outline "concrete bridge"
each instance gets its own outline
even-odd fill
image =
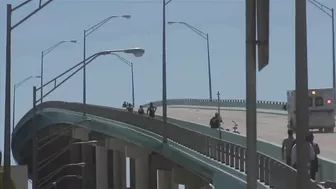
[[[217,106],[218,102],[198,99],[170,99],[168,104],[173,111],[169,109],[168,114],[171,118],[165,128],[159,117],[155,119],[109,107],[54,101],[40,104],[35,111],[31,110],[19,121],[13,133],[12,148],[14,157],[19,164],[28,164],[30,176],[32,171],[32,138],[37,135],[38,163],[38,182],[39,188],[49,188],[52,182],[65,175],[80,175],[80,177],[70,178],[58,183],[59,188],[90,188],[105,189],[110,188],[119,189],[126,189],[126,162],[126,157],[130,157],[130,188],[138,189],[157,188],[177,188],[177,184],[183,184],[188,188],[246,188],[246,161],[245,136],[223,131],[219,139],[219,132],[205,127],[210,117],[214,113],[213,106]],[[258,179],[258,188],[294,189],[296,171],[281,162],[279,146],[260,140],[258,144],[258,160],[259,164]],[[243,119],[239,113],[245,105],[243,100],[220,100],[222,108],[231,108],[230,112],[223,113],[229,119],[238,119],[243,124]],[[321,159],[319,180],[335,180],[335,172],[334,162]],[[282,114],[283,102],[265,102],[258,102],[258,108],[268,111],[270,116]],[[167,144],[161,143],[163,131],[169,140]],[[323,188],[323,186],[312,182],[311,188]],[[86,162],[84,167],[76,166],[82,162]],[[156,106],[160,106],[160,102],[155,102]],[[240,131],[246,130],[240,127]]]

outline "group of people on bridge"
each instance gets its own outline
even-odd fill
[[[146,112],[148,116],[153,118],[155,117],[155,113],[157,109],[158,108],[154,106],[152,102],[151,102]],[[123,108],[126,108],[127,111],[132,112],[133,112],[133,106],[132,104],[125,101],[124,102],[122,105]],[[140,105],[138,110],[138,114],[143,115],[145,114],[145,112],[142,105]]]
[[[288,130],[287,135],[288,133],[288,137],[283,140],[281,152],[282,152],[282,159],[285,160],[287,165],[291,166],[296,169],[297,167],[297,149],[296,140],[293,135],[295,135],[294,134],[293,130]],[[320,149],[318,144],[314,142],[314,137],[313,133],[309,133],[306,137],[306,141],[309,146],[309,167],[310,175],[311,179],[315,180],[316,176],[316,174],[318,171],[318,159],[317,155],[320,154]]]

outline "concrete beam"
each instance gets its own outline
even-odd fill
[[[172,173],[173,181],[180,184],[183,184],[187,187],[185,188],[194,189],[198,189],[206,185],[207,184],[203,179],[189,171],[182,167],[175,167],[172,169]]]
[[[106,143],[108,142],[106,142],[109,137],[103,134],[97,132],[91,131],[89,134],[89,140],[94,140],[98,141],[97,145],[102,146],[106,146]]]
[[[108,140],[107,138],[106,144],[107,148],[114,151],[117,151],[125,153],[125,147],[127,144],[127,142],[114,138],[109,138]]]
[[[125,152],[126,156],[131,158],[133,159],[142,158],[143,156],[147,156],[149,155],[151,151],[147,149],[138,147],[138,146],[128,143],[129,144],[126,144],[125,148]]]
[[[173,162],[167,159],[161,155],[156,153],[153,153],[149,156],[151,156],[151,162],[150,162],[152,167],[156,168],[154,169],[163,170],[172,170],[172,168],[177,166],[178,165]]]
[[[90,131],[86,129],[82,128],[73,128],[72,131],[72,136],[74,139],[78,139],[82,141],[88,141],[89,139],[89,133]]]

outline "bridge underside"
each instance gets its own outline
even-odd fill
[[[82,177],[82,179],[68,178],[57,183],[57,188],[61,188],[72,189],[76,188],[89,189],[93,188],[102,189],[124,189],[128,188],[126,182],[126,158],[130,159],[129,175],[130,179],[129,188],[138,189],[165,189],[178,188],[178,184],[183,184],[189,189],[208,187],[211,181],[200,177],[188,171],[181,166],[148,149],[141,148],[132,144],[94,132],[79,128],[72,125],[62,124],[47,127],[37,133],[38,147],[38,181],[39,188],[49,187],[52,182],[65,175],[77,175]],[[17,159],[19,164],[27,164],[30,178],[32,167],[32,142],[30,139],[25,145],[19,153],[21,159]],[[77,144],[76,142],[85,142],[94,140],[98,142],[94,145],[90,144]],[[68,164],[80,163],[85,161],[85,166],[64,166]],[[49,175],[56,170],[61,170],[46,179],[43,179]]]

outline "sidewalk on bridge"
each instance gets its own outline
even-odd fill
[[[167,107],[170,108],[177,108],[194,109],[211,110],[217,110],[218,108],[219,107],[209,106],[195,106],[177,105],[171,105]],[[287,113],[286,111],[276,110],[261,109],[257,109],[258,113],[276,114],[277,115],[287,115]],[[246,109],[247,108],[231,107],[222,107],[219,109],[223,110],[240,111],[245,111]]]

